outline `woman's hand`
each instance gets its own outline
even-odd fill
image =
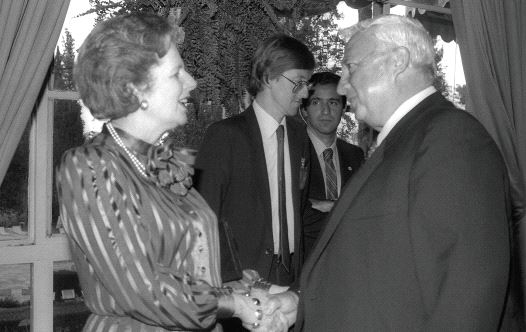
[[[234,316],[240,318],[244,327],[250,330],[260,332],[281,331],[286,332],[290,326],[289,319],[277,308],[282,305],[277,299],[273,300],[271,304],[267,304],[269,294],[264,292],[265,291],[258,290],[257,294],[252,294],[248,296],[235,293],[231,295],[234,297],[235,309]],[[268,315],[264,313],[268,311]]]

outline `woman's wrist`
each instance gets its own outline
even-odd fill
[[[221,294],[218,298],[218,304],[217,317],[218,319],[229,318],[233,316],[235,312],[236,307],[235,309],[236,304],[235,303],[234,296],[231,294]]]

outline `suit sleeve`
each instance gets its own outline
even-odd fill
[[[509,266],[509,242],[507,216],[507,178],[502,159],[493,141],[480,125],[466,115],[451,119],[437,119],[427,130],[415,158],[409,190],[409,219],[418,279],[422,290],[424,304],[429,315],[425,331],[497,331],[505,298]]]
[[[215,123],[210,126],[207,131],[196,158],[194,184],[199,193],[203,196],[211,208],[216,214],[220,218],[225,191],[228,185],[230,174],[228,165],[230,164],[230,144],[234,144],[229,139],[229,131],[225,126]]]

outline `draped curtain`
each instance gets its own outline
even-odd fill
[[[526,144],[526,50],[526,0],[456,0],[450,1],[454,26],[463,62],[469,97],[467,106],[467,110],[476,116],[491,134],[499,146],[508,167],[511,184],[514,218],[515,254],[520,263],[522,274],[514,274],[522,277],[523,290],[526,277],[526,239],[525,214]]]
[[[3,179],[23,133],[42,87],[46,74],[53,57],[55,48],[65,19],[70,0],[0,0],[0,7],[0,167],[0,184]]]

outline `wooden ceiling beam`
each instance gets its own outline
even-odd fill
[[[451,10],[452,9],[439,6],[432,5],[416,2],[418,1],[396,0],[389,0],[385,2],[387,3],[394,6],[395,5],[402,5],[408,7],[416,8],[439,13],[444,14],[451,15]]]

